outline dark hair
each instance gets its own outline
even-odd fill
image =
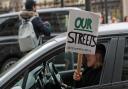
[[[97,44],[96,47],[96,53],[100,53],[102,55],[102,59],[104,59],[106,51],[106,50],[105,46],[101,44]]]
[[[26,0],[25,7],[26,10],[28,11],[32,11],[33,10],[33,6],[36,6],[36,1],[32,0]]]
[[[106,49],[104,45],[102,44],[96,44],[96,53],[100,53],[101,55],[101,63],[105,62],[104,61],[105,53],[106,53]],[[87,61],[86,55],[83,55],[83,67],[86,68],[87,67],[87,63],[86,65]]]

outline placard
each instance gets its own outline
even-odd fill
[[[69,20],[67,34],[67,39],[66,44],[65,51],[75,52],[81,54],[95,54],[95,50],[96,46],[98,33],[99,21],[100,16],[94,13],[82,10],[71,10],[69,13]]]

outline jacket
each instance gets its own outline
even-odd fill
[[[77,88],[89,86],[95,85],[99,84],[101,75],[102,67],[100,67],[96,69],[90,68],[88,68],[84,69],[83,74],[82,72],[82,77],[80,81],[75,81],[75,87]]]
[[[20,15],[21,18],[24,19],[30,19],[31,17],[36,16],[32,21],[33,26],[36,34],[37,35],[37,39],[40,35],[44,34],[46,36],[50,36],[51,31],[50,30],[47,24],[44,23],[46,22],[43,22],[41,18],[39,16],[37,12],[29,11],[22,11]]]

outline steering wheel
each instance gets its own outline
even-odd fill
[[[53,78],[56,84],[59,85],[60,89],[64,89],[65,88],[66,89],[68,86],[65,84],[64,84],[62,79],[60,75],[55,67],[53,63],[50,63],[48,64],[49,70],[50,71]]]

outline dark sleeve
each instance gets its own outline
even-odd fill
[[[101,73],[97,72],[98,73],[90,74],[89,76],[85,76],[84,78],[88,77],[87,81],[86,79],[83,80],[86,80],[82,83],[86,84],[82,86],[87,86],[98,85],[100,80],[101,75],[100,77]]]
[[[82,80],[78,81],[74,80],[74,85],[72,85],[76,88],[79,88],[83,86],[82,82],[83,84]]]
[[[98,85],[100,80],[100,77],[98,76],[96,77],[89,80],[91,81],[88,81],[86,86]]]
[[[36,17],[32,22],[34,26],[34,29],[39,31],[36,32],[42,33],[47,36],[50,36],[51,31],[50,30],[48,26],[44,24],[44,23],[40,17]]]
[[[87,72],[83,74],[82,79],[82,87],[85,87],[99,84],[100,79],[101,75],[101,71],[100,70],[98,71],[92,71],[91,70],[87,71]]]
[[[95,86],[96,85],[99,84],[101,76],[101,72],[99,72],[96,74],[97,76],[96,75],[92,82]]]

